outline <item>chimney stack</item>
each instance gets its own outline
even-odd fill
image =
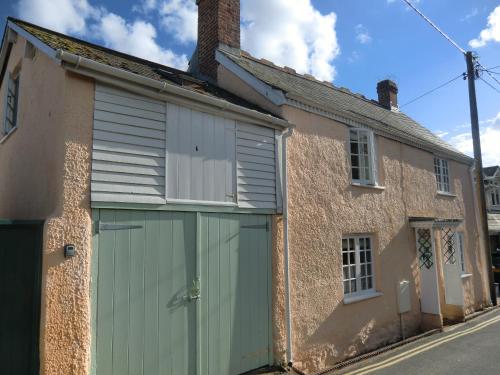
[[[235,49],[240,49],[240,0],[196,0],[198,7],[198,33],[197,60],[195,63],[195,70],[203,77],[217,81],[217,69],[218,65],[215,58],[216,50],[222,45]]]
[[[380,105],[390,110],[398,108],[398,87],[396,83],[391,80],[383,80],[377,84],[378,101]]]

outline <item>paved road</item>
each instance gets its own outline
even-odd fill
[[[412,343],[344,369],[340,372],[334,372],[330,374],[340,374],[362,375],[366,374],[383,375],[421,375],[442,374],[446,375],[479,374],[500,374],[500,310],[493,311],[466,323],[454,326],[443,332]]]

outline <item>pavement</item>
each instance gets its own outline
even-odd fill
[[[437,333],[371,358],[367,359],[345,368],[327,373],[328,375],[339,374],[362,375],[368,374],[381,375],[414,375],[451,374],[455,375],[470,374],[500,374],[500,308],[494,310],[466,322],[445,328],[444,332]]]

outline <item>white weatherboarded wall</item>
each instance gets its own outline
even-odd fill
[[[281,205],[278,150],[279,133],[273,129],[242,122],[155,100],[102,85],[96,85],[94,121],[94,136],[92,166],[92,201],[101,202],[164,204],[168,202],[238,206],[244,208],[279,209]]]
[[[165,203],[165,160],[166,138],[166,103],[149,99],[126,92],[103,86],[96,85],[94,118],[91,197],[93,201],[161,204]]]
[[[272,129],[240,122],[238,122],[237,127],[236,152],[237,150],[237,177],[238,201],[240,207],[257,208],[276,208],[276,152],[275,131]]]

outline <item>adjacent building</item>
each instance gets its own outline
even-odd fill
[[[0,330],[10,339],[0,342],[0,373],[60,374],[231,375],[266,366],[290,364],[304,373],[314,373],[349,358],[428,329],[441,327],[446,320],[456,321],[490,304],[485,249],[481,246],[471,169],[474,162],[397,109],[398,86],[389,80],[378,83],[376,101],[249,55],[240,48],[239,0],[198,0],[200,37],[188,73],[75,39],[13,18],[8,20],[0,52],[2,135],[0,139],[0,289],[5,302],[0,308]]]
[[[486,201],[488,216],[488,226],[490,237],[490,249],[492,253],[493,260],[493,264],[495,268],[495,278],[498,283],[500,276],[500,166],[491,166],[493,167],[488,167],[483,170]]]

